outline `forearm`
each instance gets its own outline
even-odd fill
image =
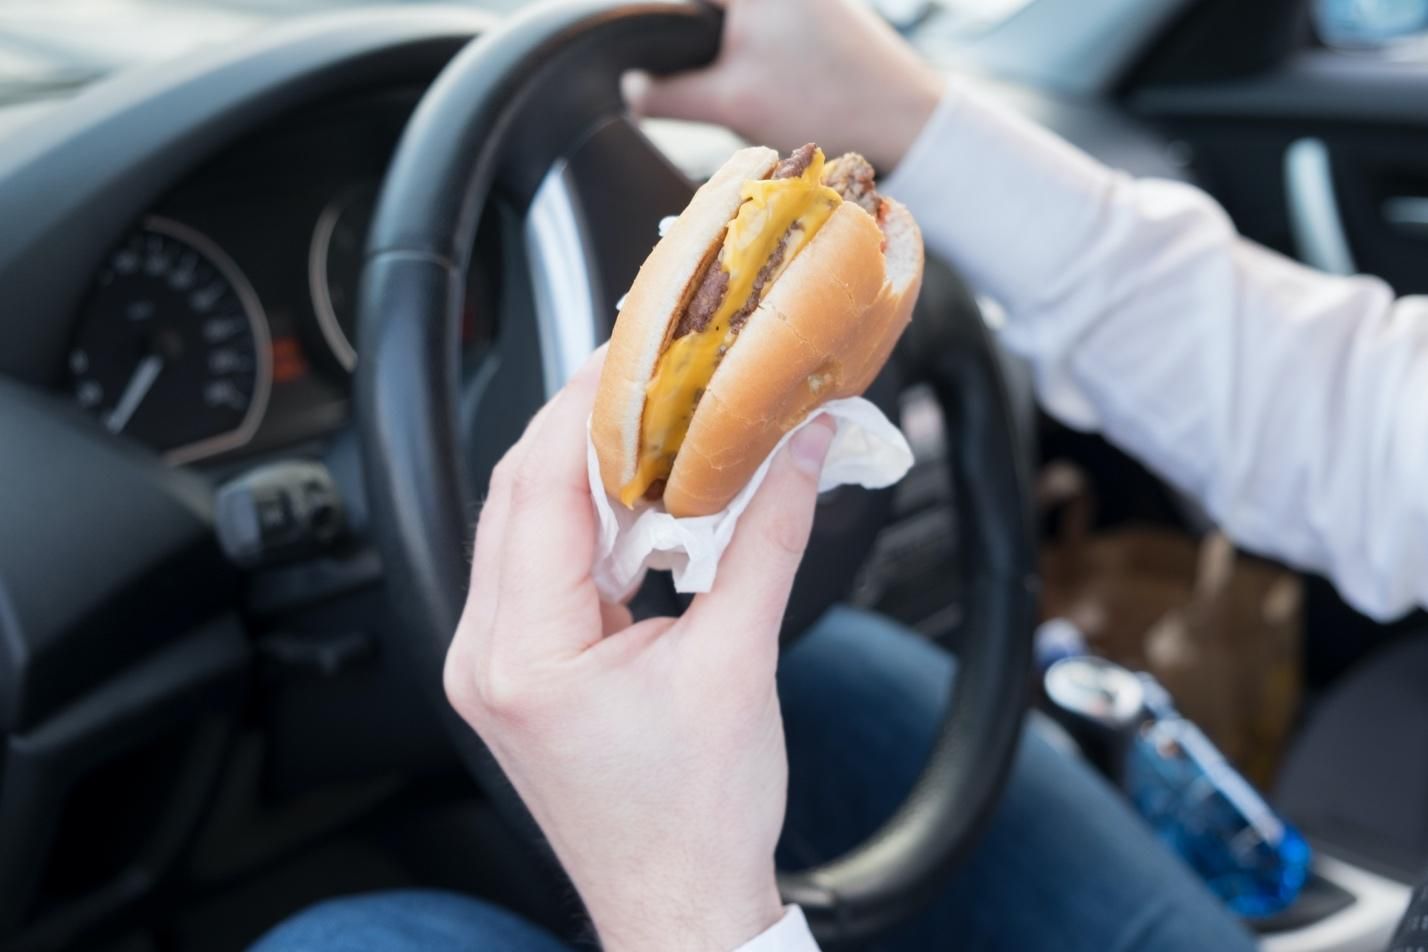
[[[953,91],[888,187],[914,207],[932,249],[956,265],[976,289],[1007,308],[1006,342],[1033,362],[1040,399],[1050,412],[1074,426],[1099,430],[1202,502],[1229,533],[1243,544],[1330,575],[1348,598],[1361,608],[1384,617],[1428,602],[1428,441],[1428,304],[1419,298],[1400,301],[1378,280],[1335,278],[1309,270],[1239,237],[1223,211],[1203,192],[1175,183],[1131,180],[969,93]]]

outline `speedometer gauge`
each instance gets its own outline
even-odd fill
[[[119,244],[104,265],[87,300],[68,363],[76,400],[112,431],[132,437],[163,453],[171,462],[183,463],[240,447],[252,439],[265,409],[273,375],[268,325],[252,286],[233,262],[214,242],[195,230],[166,219],[152,217]]]

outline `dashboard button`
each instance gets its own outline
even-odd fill
[[[288,535],[293,527],[293,515],[286,497],[281,490],[269,492],[255,499],[260,533],[264,543],[281,542],[284,536]]]
[[[221,546],[232,561],[247,568],[318,550],[338,540],[345,526],[342,503],[332,476],[323,464],[303,461],[287,461],[260,466],[223,485],[217,493],[216,526]]]

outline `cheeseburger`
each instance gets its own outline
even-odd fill
[[[908,321],[921,283],[924,254],[919,229],[905,207],[878,194],[872,167],[853,153],[830,161],[811,143],[781,160],[772,148],[749,148],[736,153],[696,194],[641,267],[618,316],[594,405],[591,429],[605,491],[628,507],[659,500],[675,516],[700,516],[720,511],[740,491],[784,434],[828,400],[862,394],[882,368]]]

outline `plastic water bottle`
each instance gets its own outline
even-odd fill
[[[1177,711],[1167,691],[1151,674],[1136,674],[1108,660],[1091,655],[1081,632],[1067,619],[1051,619],[1036,632],[1035,651],[1051,716],[1073,737],[1090,763],[1123,789],[1153,829],[1239,916],[1252,919],[1270,916],[1293,903],[1308,877],[1311,856],[1307,843],[1228,762],[1206,735]]]
[[[1162,840],[1172,847],[1237,914],[1250,919],[1266,917],[1285,909],[1297,898],[1308,876],[1311,857],[1309,846],[1297,830],[1274,812],[1261,795],[1232,767],[1202,731],[1177,711],[1168,693],[1152,676],[1140,673],[1146,717],[1130,747],[1125,770],[1125,785],[1132,802]]]

